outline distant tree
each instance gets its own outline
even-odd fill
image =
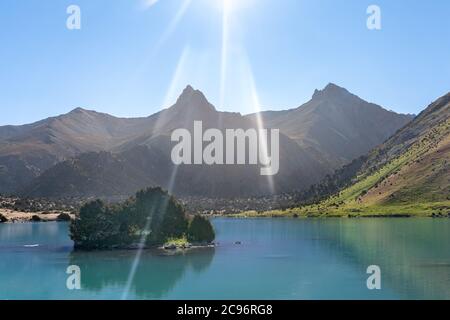
[[[188,223],[183,207],[171,196],[165,191],[160,188],[151,188],[138,192],[136,196],[136,208],[138,219],[150,220],[149,227],[150,234],[147,238],[147,244],[156,244],[163,243],[170,238],[178,238],[183,236],[187,233]]]
[[[95,249],[106,248],[117,244],[119,237],[119,232],[120,226],[117,222],[117,213],[113,210],[105,205],[100,199],[86,204],[81,208],[79,213],[76,218],[72,223],[70,227],[71,237],[74,241],[76,247],[81,247],[87,249]]]
[[[209,220],[197,214],[192,220],[189,225],[188,234],[188,240],[194,242],[204,243],[208,243],[212,242],[215,238],[215,232]]]

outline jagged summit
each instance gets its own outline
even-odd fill
[[[182,95],[187,94],[191,94],[195,92],[196,91],[191,85],[187,85],[185,89],[183,90]]]
[[[93,110],[86,109],[81,107],[77,107],[65,114],[60,115],[63,117],[69,116],[86,115],[90,115],[94,114],[101,115],[106,115],[106,114]]]
[[[200,90],[196,90],[189,84],[183,91],[179,97],[174,107],[177,108],[182,108],[191,112],[196,111],[216,111],[213,105],[209,103],[209,102],[205,96]]]
[[[324,89],[320,90],[316,89],[312,98],[314,100],[316,100],[326,98],[350,97],[357,97],[348,91],[348,90],[333,83],[329,83]]]
[[[75,108],[69,112],[69,114],[78,113],[89,111],[85,109],[80,107],[77,107]]]

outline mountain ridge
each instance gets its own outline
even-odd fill
[[[112,160],[129,161],[127,152],[139,154],[140,162],[155,168],[154,173],[147,174],[144,167],[140,168],[143,181],[153,181],[169,189],[168,178],[158,177],[158,170],[169,176],[173,170],[170,162],[170,135],[173,130],[181,128],[192,129],[193,121],[203,121],[204,128],[233,129],[258,128],[258,123],[254,115],[244,116],[238,113],[217,111],[200,90],[187,86],[173,106],[144,118],[118,118],[107,114],[81,108],[77,108],[66,114],[42,120],[23,128],[21,134],[15,135],[8,129],[0,126],[0,132],[6,132],[7,137],[0,137],[0,192],[14,192],[21,190],[28,195],[46,196],[45,190],[52,189],[50,176],[56,177],[55,172],[46,173],[62,162],[82,164],[84,153],[111,153]],[[315,98],[293,111],[282,111],[271,113],[271,122],[263,121],[268,129],[278,123],[281,133],[281,153],[282,171],[274,179],[277,192],[287,192],[293,189],[303,189],[318,181],[327,174],[385,140],[391,133],[410,121],[410,117],[393,113],[366,102],[340,87],[330,84],[323,90],[315,92]],[[198,194],[213,196],[223,194],[227,196],[265,194],[274,192],[267,187],[267,180],[257,176],[257,167],[229,168],[225,167],[214,168],[206,167],[180,168],[174,192],[184,194],[194,190]],[[384,118],[389,126],[352,126],[351,131],[347,127],[349,119],[356,118],[374,124],[369,118]],[[306,122],[310,121],[308,134],[299,137],[294,133],[306,123],[302,117],[306,117]],[[123,175],[117,175],[117,185],[141,185],[137,182],[131,184],[118,180],[127,178]],[[206,187],[193,188],[179,179],[195,182]],[[309,107],[309,113],[292,116],[305,106]],[[139,146],[148,147],[148,152],[137,152]],[[329,110],[335,110],[339,116],[329,117]],[[58,166],[59,179],[64,180],[63,171]],[[126,187],[123,192],[132,194],[136,191]],[[323,135],[326,123],[332,130]],[[167,164],[159,160],[161,155],[166,159]],[[336,136],[342,137],[334,141],[327,141]],[[83,164],[88,171],[92,169],[88,164]],[[125,166],[132,176],[139,177],[131,173],[132,169]],[[313,129],[315,124],[321,130]],[[314,103],[320,100],[326,103]],[[302,120],[297,123],[291,120]],[[154,161],[148,157],[159,159]],[[79,190],[75,193],[84,193]]]
[[[392,111],[387,110],[378,105],[367,102],[345,89],[334,84],[330,83],[322,90],[316,90],[310,100],[297,108],[279,112],[262,112],[260,116],[268,127],[279,127],[283,133],[297,141],[302,146],[315,153],[335,169],[366,153],[371,149],[388,138],[404,125],[414,118],[409,115],[399,115]],[[362,139],[358,135],[363,135]],[[326,145],[326,151],[323,150]]]

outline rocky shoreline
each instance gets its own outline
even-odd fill
[[[68,212],[33,212],[25,212],[17,211],[10,209],[0,209],[0,223],[17,223],[40,222],[50,222],[54,221],[59,222],[66,222],[74,219],[74,215]]]
[[[203,244],[191,244],[189,243],[185,245],[176,245],[172,244],[168,245],[164,245],[157,247],[157,249],[166,251],[167,252],[172,252],[192,250],[198,249],[211,248],[215,248],[216,244],[215,243]]]
[[[138,243],[133,244],[125,246],[114,246],[98,249],[88,249],[81,247],[74,246],[76,251],[87,251],[85,252],[94,251],[102,251],[106,250],[117,251],[125,251],[146,250],[158,252],[164,254],[172,254],[185,253],[191,251],[206,249],[215,249],[219,244],[215,242],[210,243],[197,243],[175,244],[149,245],[145,245],[143,246]]]

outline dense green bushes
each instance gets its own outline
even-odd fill
[[[188,234],[188,240],[192,242],[209,243],[213,241],[215,237],[215,233],[213,228],[210,222],[205,218],[201,216],[195,216],[189,225]]]
[[[108,206],[98,199],[83,206],[70,228],[71,236],[76,248],[91,249],[121,248],[130,246],[144,241],[146,246],[161,245],[169,239],[179,238],[187,236],[196,242],[210,242],[214,240],[214,231],[209,221],[203,218],[195,217],[190,224],[182,206],[171,196],[160,188],[151,188],[138,192],[136,196],[119,205]]]

